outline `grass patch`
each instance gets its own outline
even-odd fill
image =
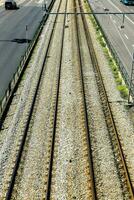
[[[118,85],[117,88],[119,90],[122,97],[122,98],[127,99],[128,97],[128,90],[126,86],[124,85]]]
[[[114,79],[116,80],[117,85],[122,85],[122,79],[118,77],[119,78]]]

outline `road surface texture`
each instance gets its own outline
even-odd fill
[[[7,88],[9,83],[13,76],[20,62],[22,56],[23,56],[28,44],[27,42],[26,44],[26,39],[31,40],[42,18],[43,14],[42,6],[44,2],[45,1],[40,1],[34,0],[32,1],[19,1],[17,2],[20,9],[16,10],[5,10],[3,4],[0,8],[0,99],[2,98]],[[49,3],[51,1],[48,1],[48,5]],[[27,27],[27,32],[26,29],[26,25]]]
[[[134,27],[134,14],[132,15],[125,15],[124,24],[123,21],[123,16],[121,15],[96,15],[98,19],[108,38],[109,39],[118,55],[126,69],[129,75],[131,74],[132,61],[132,57],[134,52],[134,39],[133,35]],[[110,12],[119,13],[123,12],[130,13],[134,13],[134,6],[127,6],[120,2],[120,0],[106,0],[108,1],[103,0],[99,1],[99,0],[92,1],[94,0],[89,0],[90,3],[92,8],[95,12]],[[121,28],[122,25],[124,25],[124,28]]]

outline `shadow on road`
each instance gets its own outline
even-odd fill
[[[12,40],[0,40],[0,42],[13,42],[21,44],[26,43],[30,43],[32,41],[29,39],[24,39],[26,38],[20,39],[16,38]]]

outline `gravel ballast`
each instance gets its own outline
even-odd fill
[[[89,152],[86,137],[87,132],[81,76],[81,74],[75,26],[74,15],[67,15],[66,20],[63,54],[61,66],[61,78],[60,82],[57,121],[56,130],[55,147],[52,176],[51,195],[50,200],[70,200],[75,199],[86,200],[93,199],[91,191],[92,190],[91,179],[91,172],[88,158]],[[39,90],[37,97],[31,122],[29,128],[26,143],[19,168],[12,199],[21,199],[25,200],[30,199],[45,199],[47,187],[49,163],[53,129],[56,96],[60,53],[62,33],[62,26],[64,15],[59,15],[58,20],[54,29],[55,33],[52,39],[51,47],[48,53]],[[106,124],[99,95],[94,72],[86,40],[80,15],[78,18],[79,26],[80,48],[82,60],[85,95],[89,129],[89,135],[91,142],[96,191],[98,200],[128,200],[128,194],[123,194],[120,181],[117,170],[113,151]],[[54,15],[50,15],[50,17],[44,28],[25,75],[17,92],[2,128],[0,138],[0,199],[4,198],[11,175],[15,159],[26,123],[41,67],[43,63],[48,41],[48,36],[53,28]],[[129,116],[129,110],[126,109],[127,102],[121,98],[120,94],[117,90],[113,75],[101,47],[96,38],[96,33],[88,17],[88,24],[96,54],[108,96],[112,109],[114,118],[123,148],[131,178],[134,182],[133,168],[134,170],[134,151],[133,147],[134,141],[134,133],[133,124]],[[72,0],[68,0],[68,11],[73,11],[73,5]],[[65,1],[64,0],[60,10],[63,13],[65,6]],[[55,3],[56,7],[54,12],[58,6],[59,0]]]
[[[104,54],[101,46],[98,41],[97,43],[97,38],[95,30],[88,17],[88,21],[89,31],[90,31],[93,42],[94,47],[98,61],[105,86],[108,96],[109,101],[111,106],[116,126],[122,146],[129,171],[130,177],[133,184],[134,185],[134,159],[134,126],[133,119],[131,116],[131,110],[127,104],[128,104],[126,99],[125,101],[120,95],[119,91],[117,90],[117,86],[113,77],[113,75],[107,60]]]

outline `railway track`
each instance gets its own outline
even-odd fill
[[[65,29],[66,19],[66,13],[64,16],[63,28],[62,33],[61,45],[60,58],[58,74],[57,87],[56,101],[55,106],[54,120],[53,123],[53,132],[52,139],[51,150],[51,154],[50,158],[49,167],[48,180],[47,185],[46,198],[47,200],[50,199],[51,194],[51,190],[52,176],[53,165],[54,155],[55,139],[56,132],[57,120],[58,105],[59,95],[60,80],[61,72],[62,60],[63,54],[64,38]],[[66,0],[65,7],[65,14],[67,10],[67,6],[68,0]]]
[[[82,19],[84,26],[85,33],[88,46],[91,57],[92,63],[93,64],[97,83],[103,110],[107,127],[109,133],[109,137],[112,147],[115,159],[115,161],[117,168],[121,183],[121,185],[124,197],[127,196],[127,198],[134,199],[134,191],[132,183],[130,177],[128,168],[126,162],[125,157],[119,137],[118,132],[116,128],[116,124],[115,124],[111,108],[103,80],[99,67],[98,63],[93,46],[91,37],[89,33],[86,19],[84,15],[82,15]],[[83,3],[79,0],[79,4],[80,12],[84,12],[82,4]]]
[[[76,15],[75,14],[76,28],[77,36],[78,46],[79,60],[81,75],[82,81],[81,79],[82,84],[82,88],[84,101],[85,115],[86,122],[87,136],[88,151],[89,155],[88,154],[90,166],[91,181],[92,189],[93,199],[97,199],[97,197],[95,187],[95,179],[94,175],[93,162],[92,153],[91,144],[90,137],[89,133],[90,133],[88,121],[87,107],[86,103],[85,94],[84,79],[82,67],[82,61],[81,50],[80,45],[79,30],[79,25],[78,20]],[[74,3],[74,12],[77,13],[77,5],[75,0]],[[80,7],[80,4],[79,5]]]
[[[58,24],[58,22],[59,22],[61,27],[63,27],[61,37],[61,45],[59,45],[60,49],[59,50],[59,57],[57,65],[55,84],[54,83],[53,93],[51,94],[53,97],[53,101],[52,106],[53,108],[51,112],[51,131],[49,130],[52,134],[48,135],[49,138],[47,150],[48,152],[48,156],[46,165],[45,175],[46,173],[45,183],[43,187],[45,192],[43,196],[40,197],[42,198],[49,199],[54,197],[55,196],[52,185],[54,174],[56,174],[55,159],[55,139],[57,144],[58,139],[56,140],[57,137],[60,138],[60,133],[58,137],[57,130],[57,125],[59,122],[60,124],[58,115],[59,115],[58,111],[60,110],[60,106],[59,99],[61,99],[61,73],[61,69],[63,66],[63,53],[64,52],[63,47],[64,42],[65,38],[64,39],[65,30],[68,28],[67,21],[68,20],[66,14],[65,15],[61,21],[61,17],[59,18],[58,19],[58,14],[56,19],[54,24]],[[80,131],[82,134],[83,141],[82,146],[83,149],[80,149],[80,153],[82,150],[81,156],[85,158],[82,159],[87,161],[84,161],[88,163],[85,165],[87,166],[81,167],[86,169],[87,176],[84,180],[89,179],[90,183],[85,186],[88,188],[88,192],[86,191],[84,195],[86,195],[93,199],[95,198],[93,183],[94,181],[92,177],[92,173],[93,173],[92,169],[90,170],[91,165],[92,167],[92,162],[90,159],[90,154],[87,155],[88,152],[90,148],[90,144],[88,136],[88,127],[86,124],[87,122],[85,112],[85,104],[83,99],[83,95],[84,94],[80,95],[82,89],[81,80],[81,74],[78,68],[78,72],[77,77],[79,83],[77,84],[76,85],[77,81],[75,79],[75,86],[77,90],[78,88],[78,93],[81,97],[82,101],[78,100],[79,103],[83,105],[80,106],[82,113],[77,123],[81,122]],[[24,196],[25,195],[27,194],[22,190],[23,186],[21,186],[19,190],[18,187],[22,181],[20,177],[21,171],[21,167],[19,167],[19,165],[21,166],[20,161],[25,163],[26,156],[25,150],[23,154],[23,149],[25,149],[24,145],[29,142],[26,138],[27,136],[29,127],[31,127],[30,122],[31,118],[33,117],[32,114],[35,108],[34,107],[36,103],[36,99],[39,94],[37,94],[39,89],[41,77],[41,74],[40,77],[35,94],[28,117],[25,128],[24,133],[19,150],[17,154],[17,158],[15,162],[15,166],[13,171],[12,176],[6,197],[6,199],[10,199],[11,197],[16,198],[21,198],[18,190],[22,191],[20,193],[24,192]],[[47,57],[49,57],[49,53],[51,56],[51,48],[47,51],[48,53]],[[67,8],[67,2],[66,0],[65,7],[65,11],[66,13]],[[82,193],[82,186],[78,188]],[[77,74],[77,65],[75,70]],[[44,66],[48,65],[45,63],[43,63]],[[69,195],[73,195],[71,192],[71,190]],[[25,182],[26,186],[25,185],[24,188],[28,185]],[[58,130],[58,132],[62,132],[61,130]],[[70,164],[72,162],[71,158],[70,160]],[[53,28],[54,31],[57,28]],[[79,143],[78,142],[77,139],[75,142]],[[14,187],[15,180],[16,182],[15,186]],[[29,187],[33,187],[30,184]],[[61,0],[61,4],[64,4],[63,3]],[[56,20],[60,19],[60,23],[59,21]],[[52,38],[55,37],[53,34]],[[19,175],[17,175],[17,170],[18,172]],[[63,10],[63,5],[61,6]],[[53,167],[53,163],[54,161],[54,165]],[[90,162],[90,166],[88,166],[89,164]],[[24,165],[24,169],[25,171],[25,167]],[[24,180],[26,179],[24,176]],[[72,188],[73,194],[74,192]],[[77,39],[76,42],[77,44]],[[75,56],[77,59],[76,55]],[[83,130],[84,127],[84,132]]]
[[[70,20],[73,25],[72,31],[74,35],[73,41],[75,41],[76,49],[75,47],[75,52],[73,55],[75,58],[74,64],[75,63],[74,71],[71,71],[71,69],[67,70],[67,74],[71,72],[76,78],[72,78],[69,82],[76,81],[75,86],[75,92],[81,100],[76,103],[78,105],[77,110],[80,109],[81,113],[78,114],[80,115],[76,121],[73,122],[77,124],[77,128],[81,135],[82,145],[79,151],[81,152],[81,156],[85,158],[84,162],[86,163],[82,170],[86,169],[87,173],[84,175],[88,176],[83,178],[85,179],[81,184],[81,181],[79,183],[79,187],[76,186],[76,191],[74,190],[72,180],[70,180],[74,177],[67,178],[65,174],[65,181],[70,182],[70,183],[65,184],[65,187],[69,187],[68,189],[68,193],[64,195],[64,189],[61,179],[58,183],[58,177],[61,177],[64,172],[58,167],[60,167],[59,163],[61,163],[61,169],[64,165],[65,159],[68,159],[64,155],[66,147],[62,147],[62,141],[59,142],[60,138],[67,137],[62,133],[64,125],[66,128],[66,124],[62,124],[61,119],[62,113],[66,114],[65,115],[65,121],[67,116],[66,111],[62,111],[62,101],[65,97],[64,90],[68,93],[67,88],[64,88],[64,82],[66,70],[63,66],[72,55],[70,51],[68,56],[65,50],[67,45],[64,44],[64,48],[62,53],[61,68],[61,74],[59,86],[59,97],[58,95],[59,100],[57,106],[57,116],[55,124],[55,139],[56,143],[55,151],[53,151],[51,158],[53,163],[53,167],[50,165],[51,175],[50,174],[51,179],[50,186],[51,190],[49,193],[49,198],[52,199],[58,198],[61,199],[79,199],[79,193],[83,192],[83,199],[87,198],[88,199],[96,199],[96,194],[94,182],[94,177],[93,166],[91,151],[90,139],[88,133],[89,133],[87,116],[86,109],[86,105],[84,95],[84,91],[81,67],[81,61],[79,60],[80,52],[80,46],[79,41],[77,37],[78,32],[77,21],[75,16],[72,17],[66,16],[64,27],[71,29]],[[68,6],[68,10],[72,9],[75,14],[76,11],[74,2],[69,1]],[[63,43],[69,38],[67,31],[65,31],[64,35]],[[76,158],[69,158],[70,169],[71,167],[71,163],[75,162]],[[76,169],[75,169],[78,173],[76,176],[80,176],[79,174],[79,170],[77,171],[77,167],[81,165],[79,161],[78,161]],[[72,94],[74,92],[70,85],[69,88],[69,94]],[[88,183],[82,190],[82,186],[80,184],[86,185],[85,184],[86,178]],[[79,145],[78,141],[73,138],[73,142]],[[62,155],[60,155],[59,151],[63,151]],[[68,176],[69,169],[66,172]],[[72,124],[68,126],[75,126]],[[77,178],[74,178],[75,180],[77,182]],[[74,116],[71,117],[72,121]],[[63,143],[67,143],[64,141],[63,139]],[[75,79],[77,78],[77,82]],[[77,114],[78,110],[76,113]],[[77,193],[78,190],[78,195]]]
[[[56,86],[55,90],[56,90],[55,102],[53,106],[54,107],[53,114],[53,132],[51,138],[52,141],[49,142],[51,142],[50,147],[50,157],[48,173],[48,177],[46,183],[47,187],[46,188],[46,194],[44,194],[45,198],[46,199],[50,199],[51,184],[52,170],[53,162],[53,158],[55,142],[55,138],[56,120],[57,115],[58,97],[59,93],[60,75],[61,67],[62,53],[63,49],[64,31],[66,17],[64,17],[64,19],[62,23],[61,24],[63,27],[61,39],[61,43],[59,51],[60,51],[59,55],[58,64],[59,68],[57,70],[57,75]],[[51,33],[49,45],[52,41],[52,39],[54,32],[55,27],[58,20],[58,13],[55,17],[54,26]],[[39,87],[39,85],[41,80],[41,76],[40,75],[39,83],[37,87],[37,92],[35,93],[34,102],[35,102],[36,97]],[[57,12],[57,13],[59,12],[62,2],[63,1],[60,1],[59,6]],[[7,195],[10,197],[13,189],[12,187],[11,192]],[[66,0],[65,7],[65,11],[66,13],[67,2]],[[47,53],[49,50],[50,46],[48,46]],[[45,58],[43,65],[45,65],[45,63],[46,59]],[[27,125],[29,126],[30,121],[29,120]],[[29,116],[31,120],[31,112]],[[32,112],[33,110],[33,105],[32,107]],[[29,130],[26,130],[26,134],[27,132]],[[46,53],[46,57],[48,56]],[[14,169],[17,170],[17,169],[18,168]],[[63,25],[62,24],[63,22]],[[43,69],[42,70],[43,72]],[[20,158],[20,155],[19,156]]]
[[[30,107],[28,113],[27,112],[28,117],[24,116],[26,117],[26,122],[23,131],[23,133],[19,139],[20,140],[18,145],[17,146],[16,152],[15,154],[17,155],[14,155],[16,159],[13,159],[13,161],[10,173],[11,175],[9,179],[5,185],[3,186],[5,192],[7,188],[6,197],[4,198],[9,199],[11,199],[12,194],[15,181],[17,174],[17,170],[18,170],[21,158],[25,143],[27,136],[30,123],[30,121],[32,117],[34,109],[35,103],[37,96],[41,81],[43,72],[45,69],[44,70],[45,63],[47,59],[49,49],[52,42],[52,38],[54,33],[54,31],[58,16],[58,14],[57,14],[54,21],[53,26],[53,28],[51,30],[50,37],[48,43],[48,47],[47,47],[45,56],[44,61],[42,64],[42,65],[41,69],[37,78],[38,78],[35,88],[34,93],[32,97],[32,102],[30,103]],[[60,2],[57,11],[57,13],[60,8],[61,2],[60,0]],[[9,182],[9,186],[8,184]]]
[[[40,66],[37,72],[33,75],[34,79],[30,79],[31,85],[25,96],[27,104],[22,106],[24,110],[18,111],[20,114],[15,114],[12,120],[17,119],[13,124],[15,124],[9,132],[12,137],[5,139],[1,145],[3,150],[0,160],[3,172],[2,179],[0,173],[0,183],[1,187],[0,196],[1,199],[87,199],[101,199],[105,198],[113,199],[118,196],[121,199],[133,199],[133,190],[127,167],[115,124],[105,88],[87,26],[87,22],[84,15],[67,15],[66,11],[83,12],[83,4],[80,0],[76,1],[66,0],[67,1],[58,0],[55,4],[54,11],[58,14],[52,16],[51,28],[49,28],[47,39],[47,45],[42,62],[37,57],[37,62]],[[104,150],[111,149],[104,156],[113,168],[108,170],[115,174],[113,176],[115,183],[108,179],[107,175],[103,175],[103,171],[100,166],[102,162],[99,151],[100,145],[97,138],[97,129],[94,124],[96,123],[94,119],[91,115],[91,107],[90,102],[92,98],[88,89],[91,80],[95,82],[95,77],[98,88],[104,119],[108,133],[106,137],[108,141],[108,148],[104,146]],[[99,190],[105,190],[105,186],[110,190],[112,186],[115,187],[115,194],[100,192]],[[110,186],[103,184],[106,178]],[[87,76],[92,70],[93,71],[91,77]],[[20,101],[23,105],[23,99],[20,95]],[[59,12],[64,12],[64,15],[58,15]],[[102,184],[98,183],[102,177]],[[11,142],[6,143],[9,139],[12,139]],[[108,156],[111,152],[112,156]],[[100,159],[99,163],[97,159]]]

